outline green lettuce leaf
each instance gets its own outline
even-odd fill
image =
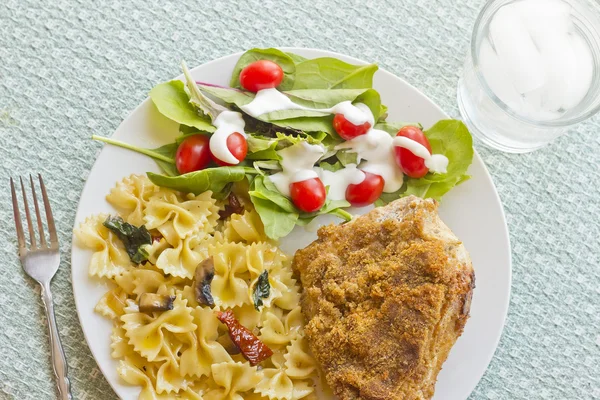
[[[319,167],[323,169],[328,171],[335,172],[344,168],[344,165],[339,161],[338,161],[334,163],[324,162],[319,163]]]
[[[241,55],[233,70],[230,86],[236,88],[241,88],[239,80],[239,76],[242,70],[248,65],[259,60],[269,60],[274,62],[280,66],[284,73],[284,79],[277,89],[284,90],[289,90],[294,86],[296,66],[294,60],[286,53],[274,48],[261,49],[259,48],[254,48]]]
[[[184,83],[178,80],[162,83],[157,85],[151,90],[149,95],[155,105],[161,114],[174,121],[187,126],[194,127],[200,130],[208,132],[214,132],[215,128],[208,117],[199,114],[198,112],[190,102],[190,98],[186,92]]]
[[[293,89],[334,89],[338,88],[347,89],[371,88],[374,74],[378,68],[376,64],[364,65],[355,65],[349,64],[335,58],[328,57],[324,57],[304,61],[297,64],[295,81]]]
[[[228,194],[230,183],[241,181],[246,177],[246,174],[257,174],[255,168],[236,166],[224,167],[210,168],[172,177],[153,173],[147,172],[149,179],[158,186],[165,187],[187,193],[199,194],[209,190],[213,192],[216,199]]]
[[[213,121],[214,121],[219,114],[227,109],[221,105],[216,103],[204,95],[200,90],[197,84],[193,78],[184,60],[181,65],[190,97],[190,102],[193,105],[206,115]]]

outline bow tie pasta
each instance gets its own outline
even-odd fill
[[[124,383],[141,387],[139,400],[199,399],[248,399],[291,400],[314,397],[314,388],[319,379],[315,362],[304,339],[299,287],[292,274],[288,258],[266,236],[259,215],[249,204],[239,213],[220,218],[219,211],[224,209],[224,203],[213,199],[209,191],[196,196],[154,186],[145,176],[132,175],[117,183],[106,198],[128,229],[135,231],[144,226],[151,238],[139,248],[146,259],[140,263],[133,262],[124,243],[104,223],[109,216],[103,213],[87,219],[73,231],[80,246],[90,251],[89,275],[94,278],[108,279],[113,285],[96,305],[95,311],[112,321],[111,356],[118,361],[117,371]],[[217,317],[218,311],[232,310],[236,320],[273,351],[273,355],[256,366],[250,364],[230,338],[227,328]],[[198,268],[209,258],[212,269],[202,283],[211,296],[212,304],[198,295]],[[269,292],[261,294],[259,304],[255,293],[259,285],[266,285]]]

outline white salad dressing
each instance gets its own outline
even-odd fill
[[[209,147],[212,154],[220,160],[228,164],[237,165],[240,161],[232,154],[227,145],[227,141],[230,135],[237,132],[246,137],[244,130],[245,124],[241,113],[232,111],[223,111],[214,119],[213,124],[217,129],[212,135],[209,142]]]
[[[318,177],[317,172],[313,169],[315,164],[321,157],[326,152],[322,145],[311,145],[306,142],[301,142],[278,151],[277,152],[281,159],[280,163],[282,171],[269,176],[269,178],[277,188],[279,192],[286,196],[290,197],[290,184]]]
[[[275,88],[259,90],[256,94],[254,99],[248,104],[240,107],[244,112],[253,117],[257,118],[261,115],[276,111],[297,109],[301,110],[319,112],[326,114],[343,114],[348,121],[355,125],[361,125],[368,121],[373,125],[371,112],[365,113],[365,107],[368,111],[368,106],[360,103],[356,105],[349,101],[341,102],[330,108],[321,109],[305,107],[295,103],[287,96]]]
[[[395,153],[392,143],[393,139],[390,134],[382,130],[376,129],[370,129],[366,134],[358,136],[351,140],[339,144],[335,149],[346,149],[351,152],[356,153],[359,161],[359,169],[376,175],[380,175],[384,180],[384,186],[383,191],[387,193],[395,192],[400,189],[403,183],[403,173],[397,165],[395,159]]]
[[[393,146],[396,146],[404,148],[408,150],[415,155],[424,159],[425,165],[432,173],[446,173],[449,161],[446,156],[438,154],[431,154],[427,148],[421,144],[409,138],[397,136],[398,137],[393,138]]]
[[[314,169],[318,174],[322,181],[325,187],[329,187],[327,197],[331,200],[345,200],[346,190],[350,184],[359,184],[365,179],[365,175],[363,171],[359,170],[355,164],[348,164],[346,167],[337,171],[329,171],[315,166]]]

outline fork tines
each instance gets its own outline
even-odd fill
[[[43,182],[42,176],[38,173],[39,183],[41,189],[49,234],[50,241],[50,245],[47,244],[39,205],[38,204],[33,177],[30,174],[30,182],[33,202],[36,216],[37,226],[39,237],[39,246],[36,240],[36,236],[30,212],[24,183],[22,178],[19,178],[21,187],[25,213],[30,240],[30,246],[29,250],[33,250],[58,247],[58,242],[55,224],[52,213],[45,186]],[[14,181],[10,178],[11,189],[14,217],[18,241],[20,256],[23,256],[28,250],[23,227],[21,219]]]

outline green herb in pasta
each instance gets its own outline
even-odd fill
[[[137,227],[124,221],[121,217],[117,217],[109,216],[103,224],[107,228],[116,234],[123,244],[132,262],[139,264],[148,259],[148,253],[144,246],[152,244],[152,237],[144,225]]]
[[[260,275],[256,284],[254,288],[253,295],[254,306],[257,311],[260,307],[263,306],[263,299],[269,298],[270,292],[270,287],[268,271],[264,270]]]

